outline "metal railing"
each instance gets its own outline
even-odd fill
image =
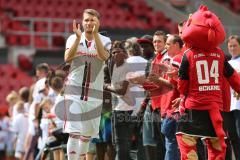
[[[69,26],[72,25],[72,19],[56,18],[41,18],[23,17],[14,17],[10,19],[10,21],[15,22],[20,22],[21,25],[26,27],[29,29],[25,31],[13,30],[7,29],[4,32],[5,35],[29,35],[30,37],[30,45],[25,47],[32,47],[36,48],[38,46],[35,46],[35,36],[45,37],[48,43],[48,47],[46,48],[51,49],[53,46],[53,44],[52,44],[54,36],[60,36],[66,39],[70,34],[72,31]],[[46,23],[46,31],[37,31],[34,29],[38,22],[41,22]],[[58,32],[54,31],[53,24],[55,23],[59,23],[64,24],[64,28],[63,32]],[[0,22],[0,32],[3,32],[2,22],[1,24]]]
[[[56,18],[41,18],[23,17],[19,17],[17,18],[12,18],[9,20],[14,21],[18,21],[22,23],[20,24],[26,25],[28,29],[27,31],[23,31],[11,30],[7,29],[5,35],[11,34],[12,35],[29,35],[30,37],[30,45],[25,47],[32,47],[37,48],[37,46],[35,46],[35,41],[34,37],[36,36],[45,37],[48,43],[48,49],[49,49],[53,48],[53,44],[52,44],[54,36],[60,36],[66,39],[70,34],[72,31],[70,27],[72,26],[72,19]],[[226,34],[227,32],[227,37],[233,34],[235,34],[240,35],[240,27],[238,26],[225,26]],[[38,24],[35,22],[45,22],[47,27],[46,31],[35,31],[34,26],[34,25]],[[57,32],[53,30],[55,28],[52,28],[54,23],[59,23],[64,24],[64,28],[63,32]],[[0,18],[0,34],[2,30],[3,31],[1,16]],[[79,22],[80,22],[80,20],[76,20]]]

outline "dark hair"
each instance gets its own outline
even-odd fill
[[[63,87],[63,83],[64,85],[63,79],[60,77],[57,76],[52,78],[50,83],[52,88],[55,90],[61,90]]]
[[[141,55],[142,51],[142,48],[140,44],[136,42],[126,41],[125,44],[125,46],[124,46],[127,52],[131,55],[136,56]]]
[[[237,40],[238,44],[240,44],[240,37],[237,35],[232,35],[228,38],[227,43],[229,43],[229,41],[233,39]]]
[[[165,32],[160,30],[158,30],[152,35],[155,36],[163,36],[163,37],[165,43],[167,39],[167,36]]]
[[[46,81],[49,86],[53,88],[54,87],[53,85],[53,81],[56,77],[60,79],[61,79],[62,83],[63,83],[65,79],[67,76],[66,72],[62,70],[55,70],[51,69],[48,73]],[[57,86],[57,84],[54,85]],[[64,84],[60,84],[62,85]]]
[[[145,35],[144,35],[137,40],[139,44],[140,43],[148,43],[152,44],[153,38],[153,36],[147,34]]]
[[[113,48],[121,48],[122,46],[123,41],[122,41],[117,40],[113,42],[112,47]]]
[[[123,53],[127,53],[125,47],[124,48],[125,44],[125,41],[115,41],[112,46],[111,53],[112,53],[117,49],[121,49],[125,52]]]
[[[171,36],[173,36],[173,43],[178,43],[180,47],[181,48],[182,48],[184,43],[183,42],[180,36],[175,34]]]
[[[48,73],[49,69],[49,65],[46,63],[40,63],[42,64],[38,64],[36,67],[36,70],[43,71],[46,73]]]
[[[30,93],[30,91],[28,87],[22,87],[19,91],[20,98],[23,100],[21,101],[28,102]]]
[[[86,9],[82,12],[85,13],[86,13],[96,17],[99,19],[100,19],[100,13],[94,9]]]

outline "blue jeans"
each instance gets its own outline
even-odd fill
[[[116,156],[115,160],[134,160],[133,155],[132,157],[131,149],[133,130],[135,126],[135,124],[133,121],[131,116],[132,112],[133,111],[113,111],[112,118],[112,130],[113,142],[116,148]]]
[[[162,131],[164,131],[165,141],[165,145],[166,151],[164,160],[180,160],[180,154],[176,138],[175,134],[176,132],[176,120],[167,118],[164,118],[162,124]]]
[[[163,160],[165,155],[165,150],[164,137],[161,132],[161,119],[159,110],[157,109],[153,111],[151,108],[151,105],[148,105],[144,113],[143,130],[143,136],[142,134],[143,140],[143,145],[146,153],[146,157],[145,160],[151,160],[155,159],[159,160]]]
[[[159,140],[161,124],[161,120],[160,115],[158,110],[154,111],[151,111],[151,107],[152,106],[148,105],[144,113],[143,130],[143,145],[145,146],[149,145],[150,146],[157,146],[158,140]]]
[[[178,146],[177,142],[176,137],[170,138],[170,139],[166,137],[165,138],[165,145],[166,151],[164,160],[180,160],[180,155]]]

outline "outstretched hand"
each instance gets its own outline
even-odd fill
[[[127,74],[126,79],[130,82],[134,84],[136,84],[143,85],[144,81],[145,83],[146,81],[145,75],[135,74],[137,73],[131,72]]]
[[[94,23],[94,25],[92,33],[94,34],[98,33],[99,29],[100,23],[97,17],[93,17]]]
[[[77,24],[75,19],[74,21],[73,19],[73,31],[76,35],[78,39],[79,38],[80,40],[82,32],[81,31],[80,24]]]

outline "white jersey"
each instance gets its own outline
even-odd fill
[[[25,139],[27,134],[28,128],[28,119],[26,115],[22,113],[18,113],[14,118],[12,122],[12,129],[11,129],[13,132],[17,134],[17,138],[16,149],[14,149],[18,152],[24,152],[24,147]]]
[[[81,39],[78,46],[77,51],[77,56],[72,60],[71,65],[70,72],[67,78],[66,86],[64,92],[64,97],[58,96],[56,103],[56,108],[63,100],[72,102],[69,107],[69,111],[66,117],[66,121],[65,132],[79,132],[83,135],[91,136],[98,134],[99,128],[103,89],[103,82],[104,78],[103,75],[103,71],[104,61],[100,60],[97,56],[97,52],[95,42],[96,41],[92,40],[89,45],[85,37],[85,33],[82,33]],[[103,36],[99,34],[102,43],[106,50],[110,50],[111,46],[111,40],[107,37]],[[71,48],[76,38],[76,34],[72,34],[68,39],[66,43],[66,49]],[[58,113],[55,114],[59,117]],[[78,122],[81,121],[81,123]]]
[[[39,135],[38,142],[38,149],[41,149],[39,150],[43,149],[46,143],[49,136],[49,124],[51,123],[49,119],[45,117],[42,117],[40,124],[40,129],[41,127],[42,133],[40,137]]]
[[[147,65],[148,61],[142,57],[140,56],[132,56],[128,58],[127,58],[126,62],[130,65],[130,71],[138,74],[139,75],[145,75]],[[143,87],[141,87],[138,85],[131,85],[130,91],[134,94],[133,97],[134,97],[136,102],[135,101],[134,111],[132,115],[135,115],[138,111],[141,105],[141,102],[144,100],[145,96]]]
[[[85,33],[82,33],[81,39],[79,44],[78,46],[77,53],[78,57],[77,57],[72,60],[70,72],[69,76],[68,76],[66,85],[75,86],[79,89],[75,95],[82,97],[81,101],[82,100],[84,99],[88,101],[102,101],[103,81],[103,66],[104,62],[98,58],[97,57],[97,53],[96,46],[94,40],[92,40],[90,45],[88,47],[86,43]],[[107,37],[103,36],[99,34],[101,40],[103,44],[107,50],[110,50],[111,44],[111,40]],[[74,42],[76,38],[76,37],[75,33],[68,38],[66,45],[66,49],[70,48]],[[76,91],[69,92],[72,92],[68,94],[71,94]]]
[[[43,93],[39,93],[39,91],[43,89],[44,87],[45,89],[45,84],[46,78],[41,78],[43,79],[38,80],[35,84],[33,91],[33,102],[30,104],[29,109],[29,113],[28,111],[29,115],[29,120],[34,120],[35,118],[35,105],[40,103],[44,97]]]
[[[47,96],[42,93],[37,92],[33,98],[33,101],[29,107],[28,117],[29,121],[28,125],[29,125],[28,129],[28,133],[32,135],[35,135],[35,131],[36,129],[34,123],[34,119],[36,118],[35,115],[35,108],[37,104],[38,106],[41,102],[43,100],[48,98],[52,100],[52,102],[54,102],[56,98],[57,95],[54,92],[51,88],[50,88],[49,92]],[[43,114],[45,113],[43,110]]]
[[[130,84],[129,84],[125,94],[123,95],[118,95],[113,93],[112,96],[112,101],[114,109],[114,110],[123,111],[129,111],[134,109],[135,101],[134,97],[133,97],[131,92],[130,89],[131,88]],[[111,86],[114,88],[118,88],[121,83],[121,82],[126,80],[126,76],[130,71],[129,65],[126,62],[119,66],[117,68],[116,64],[114,65],[113,70],[112,78],[111,82]]]
[[[235,90],[231,89],[231,104],[230,109],[231,111],[236,110],[240,110],[240,100],[237,99],[234,95],[234,91]],[[240,75],[240,57],[238,57],[238,58],[230,60],[229,63],[230,65],[231,63],[231,65]]]
[[[38,95],[41,90],[45,88],[45,86],[46,78],[42,78],[38,80],[35,84],[33,90],[33,95],[32,93],[33,99]]]

